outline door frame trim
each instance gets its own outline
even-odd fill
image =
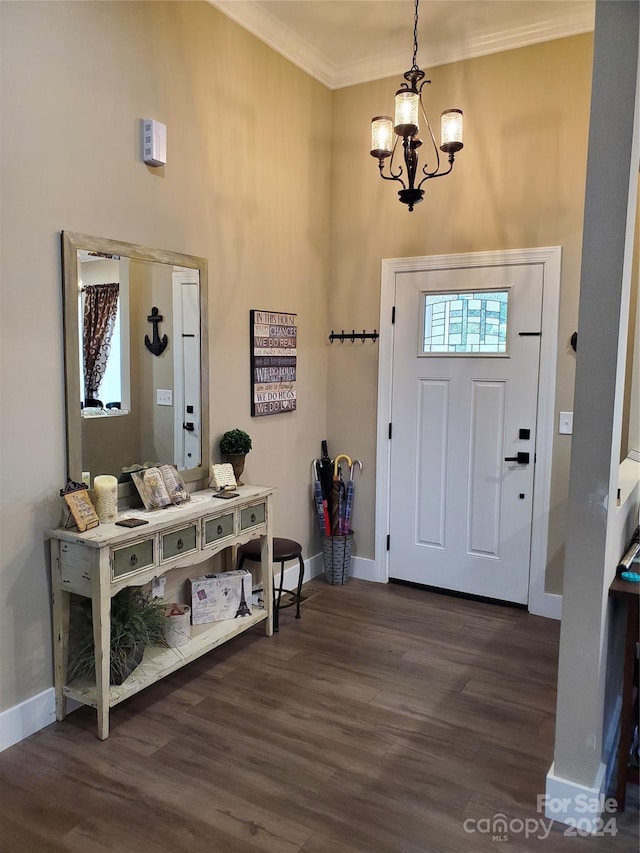
[[[528,610],[534,614],[560,619],[562,596],[544,592],[547,557],[549,517],[551,508],[551,479],[555,418],[555,400],[562,248],[557,246],[538,248],[390,259],[382,259],[379,337],[377,429],[376,456],[375,580],[388,583],[389,569],[389,556],[386,543],[390,526],[390,472],[391,450],[387,426],[391,422],[394,327],[392,319],[397,274],[460,267],[543,264],[543,293],[539,374],[536,454],[539,461],[534,470],[534,493],[532,517],[532,535]]]

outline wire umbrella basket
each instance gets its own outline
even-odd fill
[[[351,528],[354,500],[354,469],[358,466],[361,473],[363,469],[362,462],[345,454],[339,454],[332,460],[328,454],[327,441],[322,441],[322,457],[313,461],[311,468],[312,472],[313,500],[317,520],[322,539],[324,576],[326,581],[333,585],[344,585],[352,575],[352,557],[354,533]],[[343,479],[342,466],[345,462],[349,470],[349,478],[347,482]]]

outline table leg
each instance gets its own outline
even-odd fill
[[[266,632],[266,636],[272,636],[274,629],[273,575],[272,556],[272,538],[270,532],[266,535],[260,537],[261,549],[261,567],[264,602],[267,609]]]
[[[101,596],[99,573],[94,582],[94,587],[92,599],[92,617],[95,652],[96,698],[98,736],[102,741],[109,736],[109,707],[110,655],[110,618],[111,600],[108,589]]]
[[[64,687],[67,681],[69,628],[70,614],[70,594],[62,589],[61,582],[60,540],[51,540],[52,600],[54,675],[56,718],[59,722],[66,717],[66,698],[64,694]]]

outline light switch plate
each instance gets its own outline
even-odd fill
[[[573,412],[560,412],[559,417],[559,434],[572,434],[573,428]]]
[[[172,406],[173,401],[172,398],[172,390],[157,389],[157,405],[166,406]]]

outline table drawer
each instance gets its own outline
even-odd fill
[[[112,561],[112,578],[116,578],[142,570],[155,564],[155,538],[150,538],[131,545],[116,549],[113,549],[111,557]]]
[[[204,545],[210,544],[226,537],[234,534],[234,512],[215,518],[207,519],[204,524]]]
[[[161,559],[164,562],[182,554],[191,552],[197,550],[197,523],[163,534],[161,537],[162,554]]]
[[[265,522],[266,512],[266,507],[265,502],[241,509],[240,529],[245,530],[255,526],[261,525]]]

